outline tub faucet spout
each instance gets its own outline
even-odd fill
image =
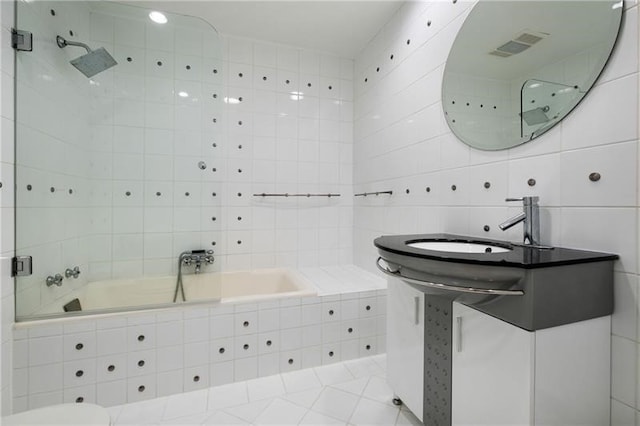
[[[213,250],[202,250],[194,250],[182,252],[179,256],[178,265],[178,272],[175,291],[173,300],[174,304],[177,300],[179,291],[183,302],[186,301],[183,284],[182,275],[182,266],[184,265],[188,266],[193,265],[195,266],[195,274],[199,274],[201,270],[201,266],[203,262],[210,264],[214,264]]]

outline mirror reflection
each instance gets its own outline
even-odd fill
[[[591,88],[604,68],[614,46],[620,25],[623,7],[622,1],[517,1],[501,2],[480,0],[471,11],[457,36],[448,58],[444,72],[442,100],[447,122],[454,133],[461,141],[475,148],[485,150],[500,150],[531,141],[556,125],[578,104]]]

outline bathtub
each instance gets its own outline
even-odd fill
[[[285,269],[268,269],[249,272],[186,274],[183,281],[187,302],[173,303],[176,276],[132,280],[114,280],[90,283],[84,288],[63,297],[39,316],[15,323],[13,329],[14,364],[13,399],[14,413],[55,403],[85,401],[107,407],[236,382],[383,353],[386,345],[386,280],[365,271],[348,265],[297,270]],[[79,312],[62,313],[62,306],[77,297],[84,310]]]
[[[116,312],[143,309],[161,308],[185,304],[178,295],[178,303],[172,303],[176,285],[176,276],[99,281],[91,282],[79,289],[68,294],[38,311],[35,317],[46,317],[64,315],[75,315]],[[210,303],[215,302],[224,303],[260,301],[279,298],[313,296],[318,293],[312,284],[296,271],[282,268],[250,271],[191,274],[182,276],[186,303]],[[64,313],[64,305],[77,298],[81,307],[80,311]]]

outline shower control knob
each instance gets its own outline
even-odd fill
[[[68,278],[72,277],[75,279],[77,279],[80,274],[80,271],[78,266],[76,266],[72,269],[68,268],[65,270],[65,277]]]
[[[57,274],[54,276],[48,276],[46,279],[46,283],[47,287],[52,287],[50,286],[55,285],[59,287],[62,286],[62,282],[64,278],[61,274]]]

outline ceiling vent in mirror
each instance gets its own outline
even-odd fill
[[[496,50],[493,51],[488,53],[491,55],[502,57],[508,57],[513,55],[510,53],[500,51]]]
[[[544,33],[540,33],[534,34],[532,31],[526,30],[515,39],[514,41],[527,44],[532,45],[540,41],[545,37],[550,34]]]
[[[488,54],[501,57],[508,57],[522,52],[543,39],[550,34],[546,33],[536,33],[529,30],[525,30],[516,37],[492,51]]]

